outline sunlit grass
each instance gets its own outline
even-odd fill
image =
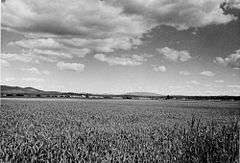
[[[166,125],[158,124],[143,126],[142,115],[135,111],[131,116],[115,112],[113,116],[108,116],[106,112],[100,112],[94,113],[90,111],[84,111],[78,112],[75,110],[64,111],[60,105],[58,110],[52,110],[50,105],[46,108],[32,109],[31,105],[23,104],[21,108],[11,108],[7,105],[1,105],[0,126],[0,162],[56,162],[101,162],[105,161],[122,162],[152,162],[156,161],[161,162],[237,162],[239,155],[239,135],[240,127],[237,119],[227,123],[218,123],[210,120],[209,122],[202,122],[200,118],[193,116],[192,119],[184,124]],[[134,124],[136,128],[129,128],[129,124]],[[80,115],[76,119],[76,114]]]

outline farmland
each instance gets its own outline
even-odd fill
[[[0,160],[4,162],[37,162],[111,162],[152,162],[156,161],[163,162],[237,162],[239,154],[239,133],[240,127],[238,123],[240,119],[240,114],[239,101],[188,101],[166,100],[159,101],[115,100],[88,100],[66,99],[32,99],[2,99],[0,113]]]

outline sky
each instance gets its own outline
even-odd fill
[[[150,92],[168,95],[240,95],[240,0],[148,0],[57,0],[1,0],[1,84],[25,87],[29,86],[45,90],[99,93],[108,93],[119,94],[129,92]]]

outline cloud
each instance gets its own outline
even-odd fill
[[[67,52],[68,51],[71,55],[72,54],[78,57],[84,57],[89,53],[90,53],[91,50],[87,48],[77,49],[79,48],[65,48]]]
[[[22,71],[28,72],[34,74],[40,75],[41,73],[37,68],[33,67],[29,68],[21,68]]]
[[[181,30],[191,27],[201,27],[213,24],[224,24],[236,19],[234,16],[225,14],[220,7],[221,1],[217,0],[177,0],[173,1],[161,0],[152,0],[147,2],[144,0],[97,0],[80,0],[82,1],[70,0],[55,1],[45,0],[38,1],[34,0],[9,0],[1,4],[2,12],[2,25],[5,29],[12,30],[22,33],[29,38],[35,38],[22,42],[22,41],[15,43],[24,48],[58,48],[63,42],[72,46],[94,49],[99,52],[112,52],[116,49],[129,50],[134,46],[142,43],[140,39],[143,33],[147,33],[152,29],[160,25],[169,25]]]
[[[21,68],[21,70],[26,72],[38,75],[44,74],[42,75],[48,75],[51,73],[49,71],[45,70],[41,71],[34,67],[29,67],[31,68]]]
[[[24,33],[25,35],[37,37],[44,35],[48,37],[56,37],[60,36],[66,39],[75,37],[92,41],[101,41],[106,44],[112,43],[118,45],[112,45],[116,48],[120,47],[121,48],[126,49],[130,48],[132,44],[136,43],[138,39],[141,35],[153,26],[144,21],[143,17],[136,15],[128,15],[123,13],[122,7],[116,7],[106,2],[93,0],[83,0],[79,1],[71,0],[64,0],[60,2],[56,1],[42,0],[44,1],[24,0],[9,0],[2,4],[2,23],[4,27]],[[106,50],[111,50],[111,47],[106,47]]]
[[[182,75],[186,76],[191,75],[191,73],[187,71],[180,71],[179,74]]]
[[[95,54],[94,58],[98,60],[103,62],[107,62],[108,64],[112,66],[113,65],[131,66],[137,66],[143,64],[143,62],[147,61],[147,58],[152,56],[150,55],[137,55],[135,54],[131,56],[107,56],[104,54]]]
[[[94,50],[98,52],[114,52],[115,49],[129,50],[131,49],[133,45],[139,45],[142,43],[140,39],[135,38],[123,37],[118,37],[116,38],[95,39],[86,39],[80,38],[64,39],[60,40],[61,42],[74,46],[84,48],[84,47],[87,48]]]
[[[214,73],[210,71],[204,71],[199,74],[201,75],[210,77],[215,76],[215,73]]]
[[[24,52],[23,50],[23,52],[18,54],[16,53],[2,53],[0,57],[0,58],[5,60],[9,62],[10,61],[17,61],[27,63],[32,62],[39,63],[39,61],[50,62],[55,62],[57,61],[56,58],[43,56],[36,53],[33,53],[33,51]]]
[[[47,70],[43,70],[42,73],[45,75],[49,75],[51,73]]]
[[[170,25],[180,30],[184,29],[188,29],[190,27],[201,27],[212,24],[223,24],[235,19],[233,15],[225,15],[223,11],[220,7],[222,1],[216,0],[206,0],[202,1],[194,0],[184,0],[186,1],[178,0],[173,1],[161,0],[154,0],[147,2],[143,0],[123,0],[120,2],[120,6],[124,6],[124,12],[128,14],[134,14],[142,16],[148,21],[161,25],[161,24]],[[112,3],[117,2],[117,0]],[[107,1],[113,1],[109,0]]]
[[[62,47],[63,46],[52,38],[39,38],[37,39],[24,39],[19,41],[11,42],[8,44],[9,46],[14,45],[24,48],[31,49],[58,49]]]
[[[10,53],[1,53],[1,59],[4,59],[8,61],[17,61],[24,62],[26,63],[31,61],[32,60],[31,56],[28,56],[30,55],[24,53],[20,54]]]
[[[165,66],[161,66],[153,65],[153,70],[157,72],[166,72],[166,70],[167,70]]]
[[[230,88],[240,89],[240,85],[228,85],[229,89]]]
[[[56,57],[65,58],[69,58],[69,59],[73,58],[71,54],[67,53],[64,53],[60,51],[46,50],[35,49],[31,52],[38,54],[42,54],[43,55]]]
[[[16,78],[12,77],[6,77],[8,78],[2,79],[6,82],[11,82],[16,80]]]
[[[57,67],[61,70],[66,70],[77,71],[81,71],[79,72],[84,71],[85,65],[84,64],[76,63],[67,63],[60,61],[62,62],[58,62],[57,65]]]
[[[238,50],[236,50],[235,53],[231,54],[225,58],[220,57],[216,57],[214,61],[216,63],[224,66],[228,66],[232,68],[236,68],[236,69],[240,68],[240,49]]]
[[[218,83],[224,83],[224,80],[216,80],[213,82]]]
[[[197,85],[201,83],[195,80],[192,80],[187,82],[189,84],[194,84]]]
[[[5,60],[0,58],[0,62],[2,67],[9,67],[10,66],[9,62]]]
[[[83,57],[90,52],[90,49],[86,48],[82,48],[82,49],[72,47],[68,47],[61,43],[55,38],[35,38],[33,39],[25,39],[18,41],[8,43],[8,46],[17,46],[26,49],[35,53],[43,54],[45,55],[49,55],[57,57],[66,58],[72,58],[72,55],[74,55],[78,57]]]
[[[120,2],[117,0],[106,0],[102,1],[88,0],[75,1],[75,0],[52,1],[46,0],[41,1],[27,0],[9,0],[2,4],[2,8],[3,12],[2,21],[5,26],[21,31],[48,33],[58,35],[85,35],[93,37],[116,35],[136,35],[141,34],[150,28],[163,24],[171,25],[179,29],[185,29],[191,27],[200,27],[212,24],[218,24],[227,23],[235,18],[231,15],[225,15],[220,6],[223,1],[215,0],[206,0],[202,1],[192,0],[177,0],[173,1],[159,0],[154,0],[147,2],[143,0],[121,0]]]
[[[158,52],[163,55],[166,59],[176,62],[180,61],[183,62],[187,61],[192,58],[191,57],[191,56],[188,51],[182,50],[184,51],[179,51],[166,47],[165,47],[161,49],[157,49]]]
[[[30,82],[39,83],[46,81],[45,80],[41,78],[35,78],[30,77],[26,78],[22,78],[22,81],[26,82]]]

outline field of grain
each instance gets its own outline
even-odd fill
[[[237,162],[239,155],[239,135],[240,127],[238,123],[240,119],[240,103],[223,101],[222,102],[212,101],[176,101],[172,100],[162,101],[115,100],[86,100],[64,99],[2,99],[0,113],[0,162],[95,162],[194,162]]]

